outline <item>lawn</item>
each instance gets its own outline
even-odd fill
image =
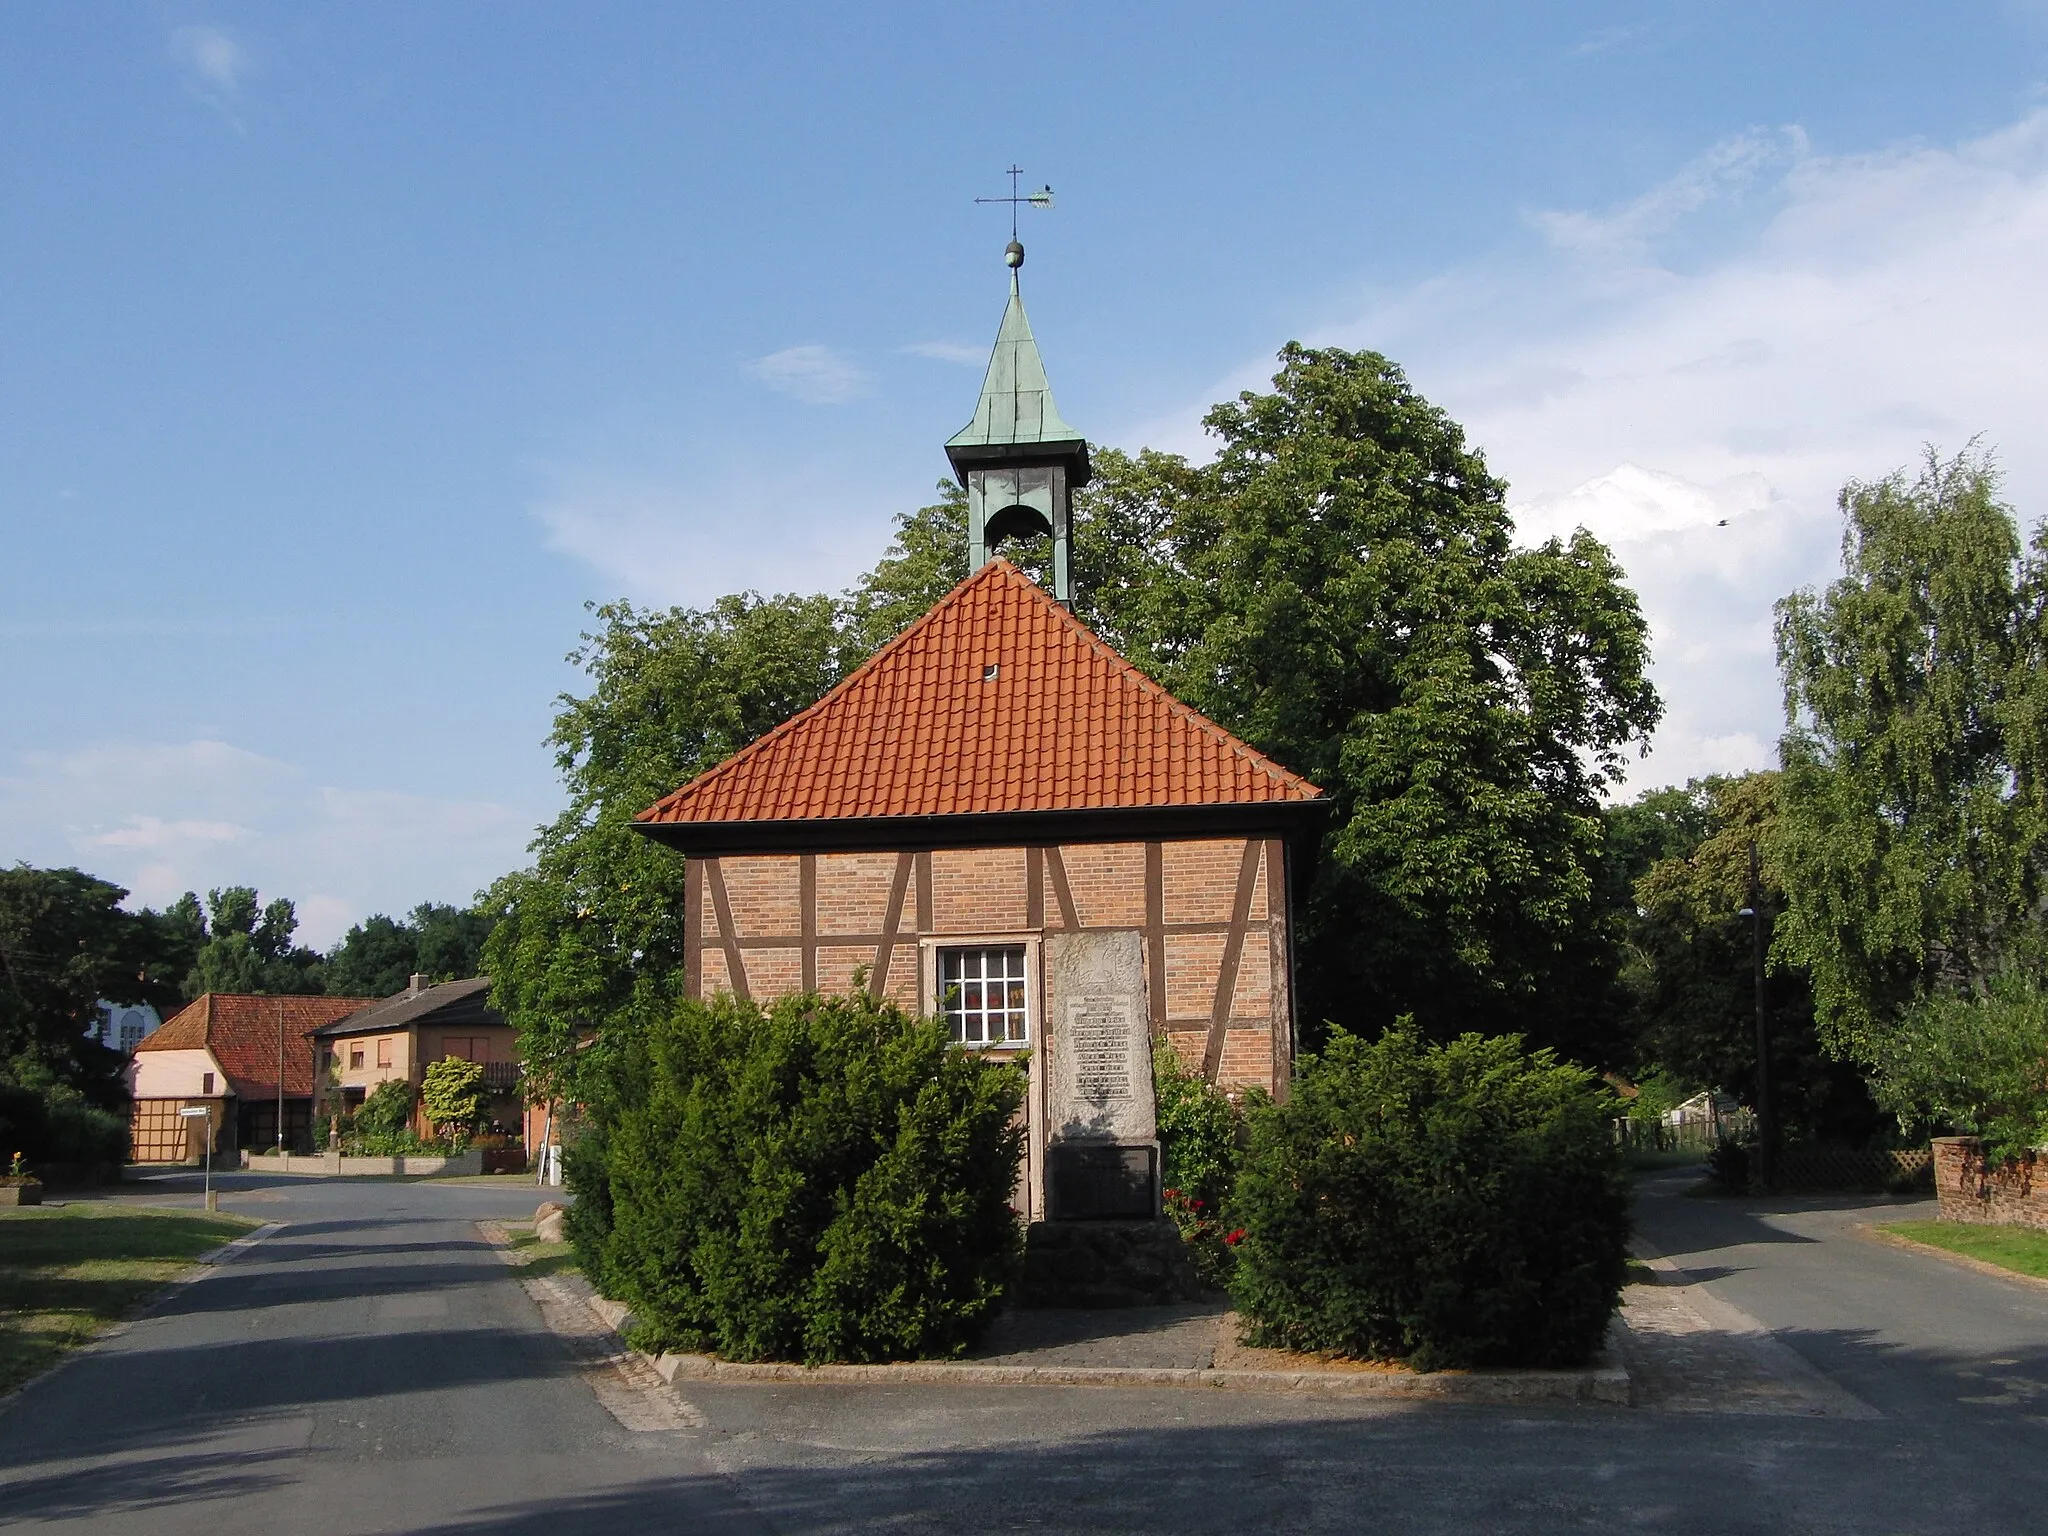
[[[52,1209],[0,1209],[0,1392],[6,1392],[47,1368],[65,1350],[86,1343],[188,1267],[193,1259],[259,1224],[237,1216],[97,1204],[81,1204]]]
[[[1949,1251],[2030,1277],[2048,1278],[2048,1232],[2023,1227],[1939,1222],[1904,1222],[1882,1225],[1878,1230],[1915,1242]]]

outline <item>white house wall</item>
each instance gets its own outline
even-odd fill
[[[211,1052],[204,1048],[140,1051],[133,1059],[129,1071],[132,1095],[138,1099],[224,1097],[229,1091],[227,1075]],[[209,1094],[204,1085],[207,1072],[213,1074],[213,1087]]]

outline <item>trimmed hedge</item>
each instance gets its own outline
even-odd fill
[[[569,1171],[579,1196],[570,1232],[589,1273],[636,1314],[642,1346],[710,1350],[732,1360],[866,1361],[963,1353],[990,1319],[1021,1258],[1020,1220],[1010,1205],[1022,1152],[1023,1073],[952,1045],[943,1027],[864,997],[787,996],[766,1009],[728,996],[686,1004],[647,1037],[644,1058],[619,1074],[620,1100],[570,1154]]]
[[[1446,1045],[1426,1044],[1404,1024],[1374,1042],[1336,1033],[1322,1056],[1305,1058],[1287,1103],[1255,1109],[1230,1214],[1243,1227],[1231,1287],[1250,1344],[1406,1363],[1419,1370],[1497,1366],[1564,1367],[1582,1364],[1599,1349],[1626,1280],[1629,1180],[1610,1126],[1615,1104],[1595,1075],[1509,1037],[1464,1036]]]

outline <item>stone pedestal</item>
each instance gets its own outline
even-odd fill
[[[1172,1221],[1161,1218],[1137,1221],[1036,1222],[1027,1229],[1022,1301],[1029,1306],[1086,1308],[1158,1305],[1197,1300],[1204,1292],[1187,1249]]]

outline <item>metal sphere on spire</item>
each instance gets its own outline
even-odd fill
[[[1024,261],[1025,251],[1021,243],[1014,239],[1005,247],[1004,257],[1006,265],[1013,270],[1020,268]]]

